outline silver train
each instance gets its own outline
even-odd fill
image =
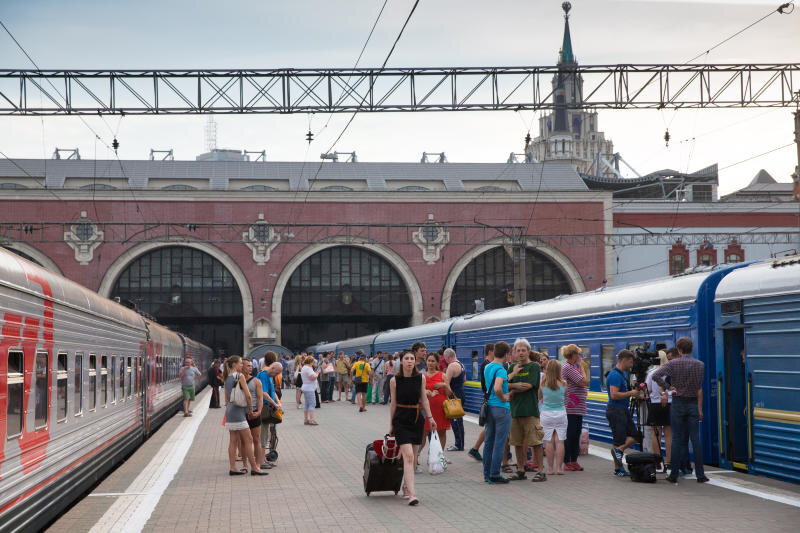
[[[184,357],[192,356],[202,373],[201,387],[206,384],[205,373],[212,360],[212,349],[149,320],[119,304],[0,248],[0,531],[31,531],[43,527],[126,457],[181,406],[181,388],[178,376]]]

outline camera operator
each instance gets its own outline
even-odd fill
[[[619,477],[626,477],[631,475],[624,469],[623,461],[624,451],[637,442],[639,433],[634,422],[632,413],[629,408],[629,399],[633,397],[642,398],[639,389],[629,390],[629,372],[634,363],[634,355],[631,351],[623,349],[617,355],[617,364],[609,373],[606,379],[609,399],[606,411],[606,415],[612,432],[613,444],[611,453],[615,466],[615,475]]]
[[[680,357],[670,360],[652,374],[653,381],[665,390],[673,390],[671,411],[672,441],[672,453],[671,464],[672,468],[667,480],[673,483],[677,483],[679,469],[689,457],[688,443],[691,438],[694,455],[697,483],[704,483],[709,480],[704,474],[702,451],[699,430],[699,424],[703,416],[702,409],[703,393],[702,388],[705,366],[703,362],[693,358],[691,354],[693,347],[692,341],[685,336],[675,342]],[[668,403],[668,394],[664,392],[661,399],[662,406]],[[670,385],[666,383],[665,377],[670,378]]]

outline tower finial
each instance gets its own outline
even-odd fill
[[[562,8],[565,13],[565,16],[568,17],[572,6],[570,2],[566,1],[562,3]]]

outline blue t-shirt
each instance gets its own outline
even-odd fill
[[[261,381],[262,385],[262,389],[266,397],[267,394],[273,401],[277,401],[275,393],[274,383],[272,377],[268,374],[266,370],[263,370],[258,373],[256,377]],[[266,399],[264,399],[263,403],[266,404],[268,403]]]
[[[609,401],[609,405],[614,405],[625,408],[629,407],[629,398],[625,398],[620,400],[613,400],[611,397],[611,386],[618,387],[618,391],[623,393],[628,391],[628,372],[621,371],[615,367],[607,374],[606,383],[608,389]]]
[[[498,398],[494,390],[495,378],[502,379],[502,392],[507,395],[508,391],[508,374],[501,364],[495,362],[488,364],[484,370],[484,375],[486,387],[490,389],[490,393],[488,401],[488,405],[492,407],[502,407],[510,410],[510,402],[505,401],[505,402]]]

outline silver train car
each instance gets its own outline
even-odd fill
[[[201,387],[205,385],[205,371],[212,362],[211,349],[147,319],[123,306],[0,248],[0,531],[28,531],[42,528],[127,456],[181,406],[181,388],[178,376],[184,357],[192,356],[202,373]]]

